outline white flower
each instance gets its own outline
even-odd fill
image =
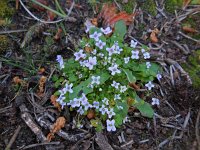
[[[99,91],[102,91],[102,88],[99,88]]]
[[[109,104],[108,102],[109,102],[107,98],[105,98],[101,101],[106,105],[110,105]]]
[[[159,99],[155,98],[152,98],[152,103],[150,104],[155,105],[159,105],[160,104]]]
[[[93,107],[97,109],[99,108],[99,102],[95,101],[93,103]]]
[[[124,108],[121,106],[117,106],[118,109],[121,110]]]
[[[65,97],[62,95],[60,95],[58,99],[56,99],[57,102],[62,103],[63,101],[64,99],[65,101]]]
[[[125,65],[126,64],[129,62],[130,58],[131,57],[128,57],[124,58]]]
[[[136,42],[133,40],[131,40],[131,47],[134,48],[137,46],[137,42]]]
[[[159,80],[163,77],[162,76],[161,74],[157,74],[156,76],[159,81],[161,81]]]
[[[96,55],[97,51],[95,48],[91,53],[94,55]]]
[[[58,91],[60,94],[60,96],[62,96],[66,94],[66,92],[67,92],[65,88],[62,89]]]
[[[147,90],[151,90],[154,86],[155,85],[151,83],[153,82],[149,81],[147,84],[144,85],[149,89]]]
[[[114,118],[113,120],[107,120],[109,119],[106,120],[107,126],[107,131],[110,131],[108,132],[112,131],[116,131],[115,122]]]
[[[111,71],[111,75],[115,75],[116,73],[120,73],[122,72],[118,69],[118,65],[116,64],[113,65],[107,69]]]
[[[115,94],[114,96],[114,100],[120,100],[121,99],[120,94]]]
[[[84,114],[84,111],[82,107],[83,106],[79,107],[80,108],[76,111],[79,112],[81,115]]]
[[[114,82],[110,85],[113,87],[117,89],[119,88],[120,83],[117,83],[116,81],[112,81]]]
[[[75,60],[77,61],[81,59],[84,59],[86,56],[87,55],[83,53],[83,50],[79,50],[81,51],[74,53],[75,58],[76,56]]]
[[[144,59],[149,59],[150,57],[150,53],[146,52],[143,53]]]
[[[64,64],[63,57],[61,55],[57,55],[57,59],[56,59],[59,64],[61,70],[62,69],[64,68]]]
[[[127,90],[127,87],[125,86],[120,86],[120,92],[123,93]]]
[[[86,105],[84,104],[88,103],[88,100],[85,94],[83,93],[82,92],[82,97],[80,99],[82,105]]]
[[[85,67],[88,62],[88,60],[83,60],[85,61],[79,61],[80,65],[83,67]]]
[[[147,69],[149,69],[151,67],[151,63],[150,62],[146,62]]]
[[[74,93],[73,92],[72,88],[73,84],[74,83],[68,84],[66,82],[65,87],[64,89],[70,93]]]
[[[91,76],[92,80],[91,84],[95,84],[99,85],[100,83],[100,76],[95,76],[97,77],[93,76],[92,77]]]
[[[137,50],[135,51],[131,51],[132,55],[131,58],[134,59],[139,59],[139,51]]]
[[[99,49],[103,49],[103,48],[106,44],[106,43],[100,40],[95,44]]]
[[[98,110],[101,111],[102,115],[103,115],[109,110],[104,106],[106,105],[102,105],[102,107]]]
[[[105,49],[109,52],[109,56],[110,56],[115,53],[115,46],[113,45],[112,47],[108,48]]]
[[[102,36],[102,33],[98,33],[96,30],[92,35],[89,35],[89,37],[94,39],[95,41],[99,41],[99,37]]]
[[[89,57],[89,59],[85,65],[87,65],[85,66],[89,68],[89,70],[92,70],[94,65],[98,64],[97,63],[96,57]]]
[[[86,28],[85,32],[88,33],[91,28],[95,27],[91,22],[88,18],[84,24],[86,27]]]
[[[106,35],[112,33],[112,29],[109,27],[108,27],[105,29],[101,28],[101,31]]]
[[[107,110],[108,118],[113,118],[111,117],[115,115],[115,111],[114,113],[113,108],[111,108],[108,112]]]
[[[124,50],[118,46],[116,46],[115,49],[115,53],[119,54]]]

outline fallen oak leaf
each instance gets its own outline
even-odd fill
[[[153,30],[150,35],[150,39],[153,43],[157,43],[158,41],[158,39],[156,35],[158,34],[159,30],[157,28]]]

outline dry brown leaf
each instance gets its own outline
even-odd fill
[[[123,11],[118,13],[117,7],[113,4],[105,3],[103,6],[101,11],[99,15],[98,14],[98,19],[102,19],[103,21],[103,26],[109,26],[113,27],[116,22],[120,20],[121,20],[125,21],[126,25],[130,25],[133,21],[136,14],[136,13],[131,14],[127,14],[127,13]]]
[[[93,49],[91,47],[87,46],[84,47],[86,48],[84,48],[87,53],[91,53]]]
[[[54,122],[52,129],[51,129],[49,134],[47,136],[47,140],[50,142],[53,137],[54,139],[54,134],[60,130],[62,129],[60,128],[63,128],[66,122],[66,119],[64,117],[61,117],[57,118],[57,119],[55,123]]]
[[[62,29],[60,28],[59,27],[55,36],[54,35],[54,40],[58,41],[61,37]]]
[[[129,83],[129,86],[135,89],[135,90],[139,90],[140,88],[140,86],[135,83]]]
[[[50,99],[52,104],[60,111],[61,111],[61,105],[56,101],[58,97],[54,95],[52,95]]]
[[[195,29],[187,26],[185,26],[181,29],[183,29],[183,31],[191,33],[197,33],[199,32]]]
[[[23,82],[24,81],[17,76],[13,78],[13,82],[16,84],[22,84]]]
[[[87,114],[87,118],[90,119],[96,118],[95,117],[95,111],[92,109],[90,109]]]
[[[39,81],[39,93],[42,93],[44,92],[44,89],[46,81],[47,78],[44,76],[42,76]],[[39,94],[39,95],[40,95],[41,94]]]
[[[92,20],[91,18],[91,23],[95,26],[97,27],[98,26],[98,22],[97,18],[93,18]]]
[[[40,68],[38,72],[39,74],[43,74],[45,72],[45,68],[41,67],[43,68]]]
[[[158,39],[156,35],[157,33],[158,35],[159,31],[158,29],[154,29],[151,33],[150,35],[150,39],[153,43],[157,43],[158,41]]]
[[[186,8],[189,4],[191,1],[192,0],[183,0],[183,4],[182,8],[183,10],[186,9]]]

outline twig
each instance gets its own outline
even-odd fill
[[[0,35],[5,34],[17,33],[22,32],[26,32],[28,30],[24,29],[20,29],[22,30],[14,30],[4,31],[0,31]]]
[[[186,55],[190,54],[189,53],[186,49],[177,42],[172,40],[170,42],[172,43],[176,46]]]
[[[96,135],[96,136],[95,140],[101,150],[113,150],[113,149],[109,143],[107,142],[105,137],[101,132],[97,132]]]
[[[20,124],[15,131],[15,132],[9,142],[5,149],[5,150],[9,150],[12,146],[16,139],[21,129],[21,128]]]
[[[45,145],[58,145],[61,143],[58,141],[56,142],[47,142],[34,144],[28,145],[22,148],[22,150],[23,150],[35,147]]]
[[[195,133],[198,147],[198,150],[200,150],[200,138],[199,129],[200,115],[200,109],[199,109],[196,121],[195,128]]]
[[[195,39],[187,35],[180,31],[178,33],[182,35],[184,37],[195,42],[200,43],[200,40]]]
[[[120,146],[121,148],[125,147],[134,143],[133,139],[132,141],[131,139],[130,141]]]

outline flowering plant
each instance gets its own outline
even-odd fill
[[[136,84],[141,87],[144,87],[148,93],[154,86],[152,82],[160,70],[159,65],[145,61],[151,57],[146,46],[139,47],[136,42],[132,40],[130,46],[124,42],[124,36],[126,33],[126,24],[122,21],[117,21],[113,30],[109,26],[105,29],[92,26],[89,30],[89,38],[85,37],[81,40],[80,45],[81,49],[74,53],[74,57],[65,61],[63,60],[62,56],[58,55],[57,60],[59,63],[59,67],[63,73],[63,77],[59,79],[55,78],[57,86],[62,86],[62,88],[55,93],[58,97],[57,102],[59,102],[63,107],[68,106],[72,109],[77,111],[81,115],[87,115],[92,109],[96,116],[91,121],[91,125],[97,128],[97,130],[101,130],[105,121],[107,130],[108,131],[115,131],[126,119],[129,107],[133,106],[140,110],[141,114],[147,117],[153,117],[153,110],[150,105],[140,98],[137,94],[135,89],[131,84]]]

